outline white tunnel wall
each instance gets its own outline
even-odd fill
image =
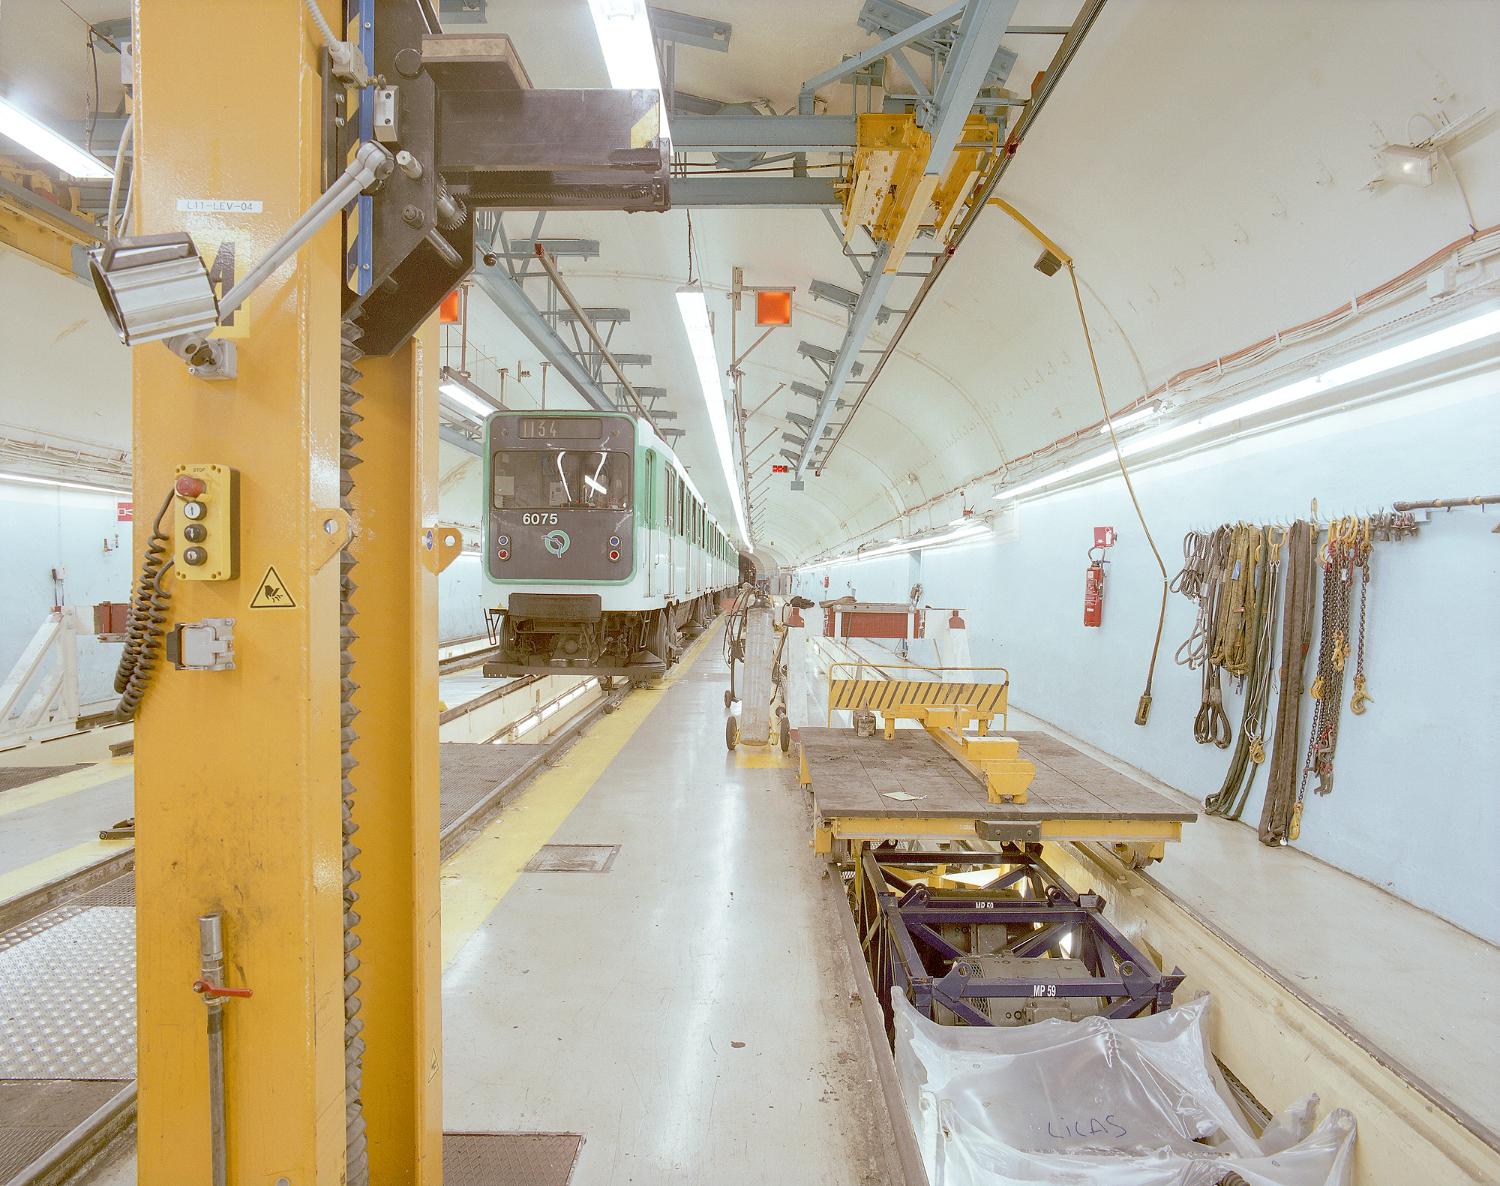
[[[1500,941],[1500,867],[1492,858],[1500,821],[1492,747],[1500,699],[1493,666],[1500,651],[1500,538],[1490,533],[1500,514],[1467,510],[1436,514],[1415,538],[1374,545],[1367,634],[1368,713],[1355,717],[1344,703],[1332,795],[1322,799],[1309,791],[1298,847],[1493,941]],[[924,586],[924,603],[965,609],[974,663],[1009,667],[1013,704],[1200,799],[1218,790],[1232,752],[1194,743],[1191,726],[1200,698],[1199,677],[1171,658],[1193,625],[1195,606],[1171,594],[1149,724],[1133,724],[1159,607],[1160,576],[1118,476],[1021,505],[1019,539],[929,550],[915,578],[905,555],[812,569],[797,575],[797,591],[818,598],[854,592],[863,600],[904,599],[914,578]],[[1492,493],[1500,449],[1500,376],[1493,372],[1232,443],[1134,473],[1136,488],[1170,574],[1176,575],[1184,532],[1234,520],[1273,521],[1305,516],[1317,497],[1320,517],[1365,513],[1399,500]],[[1122,537],[1109,556],[1102,629],[1082,626],[1084,573],[1094,525],[1114,525]],[[1259,820],[1266,775],[1260,770],[1243,817],[1251,827]],[[1242,698],[1226,685],[1226,707],[1238,738]],[[1311,701],[1304,699],[1300,759],[1305,753]]]
[[[134,563],[131,554],[131,524],[117,522],[116,495],[21,485],[0,480],[0,556],[4,556],[7,574],[6,609],[0,616],[0,680],[11,670],[59,598],[51,575],[56,568],[65,574],[60,590],[64,605],[85,607],[86,630],[93,624],[90,608],[99,601],[127,601]],[[121,644],[101,643],[85,633],[78,644],[79,697],[84,704],[113,697],[113,674],[121,652]]]

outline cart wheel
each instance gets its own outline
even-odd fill
[[[779,725],[779,741],[780,747],[783,753],[789,753],[791,736],[789,721],[787,717],[783,716],[780,720]]]
[[[731,715],[726,720],[726,743],[727,747],[731,752],[735,750],[737,745],[739,735],[738,720],[736,717]]]
[[[724,707],[728,710],[734,701],[734,696],[732,690],[725,689],[724,698]]]

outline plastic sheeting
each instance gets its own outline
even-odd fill
[[[1155,1015],[1120,1021],[1092,1017],[1078,1022],[1051,1020],[1014,1028],[944,1027],[921,1015],[899,991],[892,993],[897,1074],[931,1186],[1217,1186],[1232,1171],[1249,1186],[1351,1186],[1355,1124],[1351,1114],[1337,1109],[1312,1131],[1316,1097],[1309,1097],[1279,1117],[1257,1139],[1234,1103],[1211,1056],[1205,1032],[1208,997]]]

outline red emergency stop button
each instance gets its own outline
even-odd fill
[[[174,487],[176,494],[184,498],[198,498],[206,489],[206,484],[202,479],[188,474],[184,474],[177,477]]]

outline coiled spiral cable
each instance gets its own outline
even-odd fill
[[[163,644],[171,593],[161,585],[162,579],[173,566],[176,560],[167,556],[169,537],[161,528],[173,501],[173,493],[170,489],[153,522],[127,619],[126,639],[113,684],[121,698],[114,711],[115,720],[126,721],[134,719],[156,668]]]

